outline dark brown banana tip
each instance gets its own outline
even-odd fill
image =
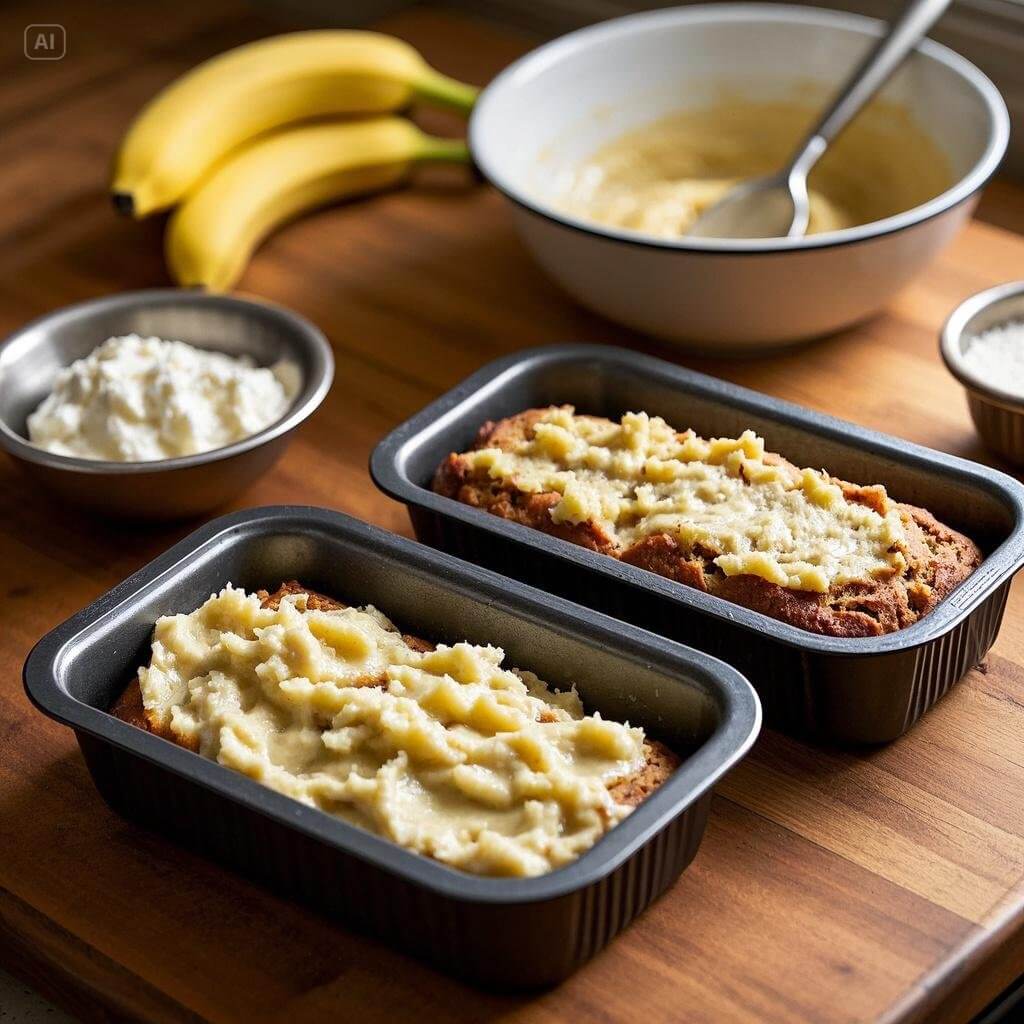
[[[114,192],[111,196],[112,203],[115,209],[119,214],[130,217],[134,215],[134,203],[133,198],[130,193]]]

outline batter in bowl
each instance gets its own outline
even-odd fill
[[[738,182],[773,172],[782,167],[821,109],[819,104],[802,101],[755,102],[732,97],[703,108],[672,114],[637,128],[607,143],[568,175],[555,203],[565,212],[586,220],[661,238],[684,237],[697,217]],[[879,220],[922,204],[948,188],[953,177],[943,152],[903,109],[891,103],[873,102],[839,139],[810,174],[810,234],[831,232]]]

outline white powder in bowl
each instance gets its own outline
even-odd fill
[[[1016,321],[993,327],[969,339],[963,355],[963,365],[973,374],[986,383],[1024,399],[1024,321]]]
[[[35,445],[58,454],[91,459],[124,462],[153,461],[206,452],[249,437],[275,422],[287,411],[297,391],[294,368],[285,364],[261,369],[248,357],[239,358],[197,348],[182,342],[130,335],[110,338],[85,357],[58,372],[52,392],[28,418],[29,439]]]

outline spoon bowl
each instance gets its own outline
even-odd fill
[[[768,238],[799,237],[805,234],[809,220],[809,202],[806,183],[804,178],[778,174],[747,181],[733,188],[700,216],[689,232],[692,237],[723,238]]]

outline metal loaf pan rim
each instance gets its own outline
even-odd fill
[[[598,574],[712,616],[731,625],[764,634],[791,647],[819,654],[864,657],[914,649],[938,639],[969,617],[982,601],[1024,566],[1024,485],[1009,475],[960,457],[950,455],[622,347],[590,344],[555,344],[524,349],[491,361],[394,429],[376,447],[370,457],[370,472],[376,486],[393,499],[558,557],[573,560]],[[817,634],[513,522],[508,521],[439,494],[412,481],[404,471],[408,450],[424,433],[439,434],[464,403],[485,388],[493,394],[520,373],[539,367],[576,362],[584,364],[596,361],[637,371],[686,391],[797,426],[831,440],[855,441],[864,449],[916,468],[958,474],[1002,500],[1012,512],[1014,523],[1011,534],[986,556],[982,565],[929,614],[909,627],[877,637],[843,638]]]
[[[51,718],[162,767],[168,771],[312,838],[445,898],[476,904],[523,904],[551,900],[591,886],[607,876],[699,800],[749,749],[760,731],[761,709],[756,693],[741,673],[718,659],[543,592],[335,511],[301,506],[271,506],[234,512],[207,523],[47,634],[31,650],[22,673],[26,693],[36,707]],[[537,620],[615,651],[626,651],[623,657],[685,669],[714,684],[723,712],[722,721],[698,749],[686,759],[671,779],[575,862],[543,875],[523,879],[482,877],[453,869],[286,796],[240,774],[124,722],[68,694],[64,682],[72,654],[89,643],[89,632],[185,572],[193,554],[247,532],[283,530],[291,524],[333,531],[444,581],[444,585],[491,603],[525,620]]]

